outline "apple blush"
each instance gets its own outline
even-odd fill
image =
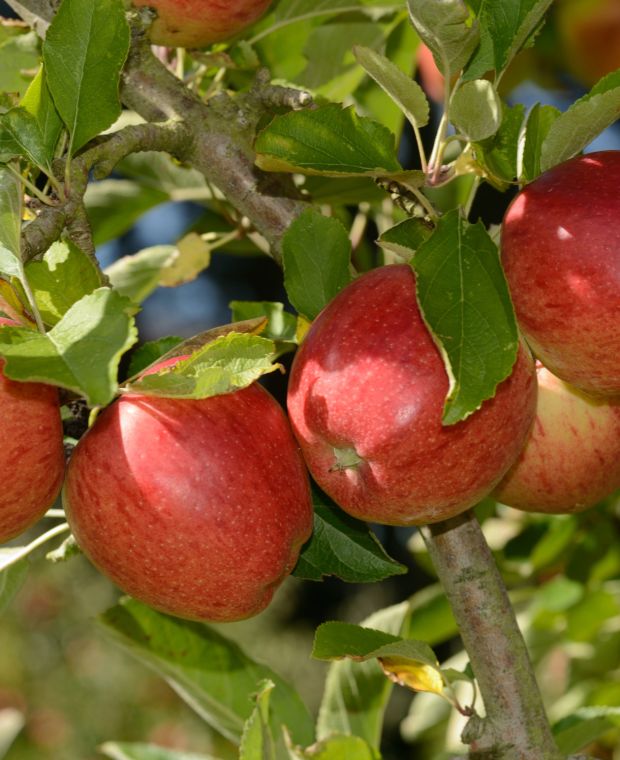
[[[521,510],[548,513],[575,513],[589,508],[620,487],[620,402],[593,398],[562,381],[538,363],[537,369],[538,383],[537,411],[535,420],[523,450],[493,494],[501,502]]]
[[[273,0],[132,0],[135,7],[149,6],[157,11],[157,17],[150,29],[150,39],[153,44],[173,47],[198,48],[220,41],[228,40],[259,19],[271,4]]]
[[[243,619],[261,612],[270,601],[276,589],[294,568],[301,547],[311,534],[313,515],[307,472],[282,408],[258,383],[237,391],[199,400],[175,399],[127,393],[105,409],[77,445],[70,461],[63,493],[67,517],[78,544],[98,569],[128,594],[161,611],[184,618],[222,622]]]
[[[465,420],[451,426],[442,426],[442,414],[449,383],[443,360],[421,316],[416,299],[414,273],[409,265],[390,265],[365,273],[340,292],[315,320],[294,360],[289,385],[288,406],[291,422],[310,470],[319,485],[348,513],[364,520],[391,525],[414,525],[444,520],[463,512],[489,494],[518,456],[533,419],[536,400],[536,383],[533,360],[522,345],[511,375],[497,387],[496,394]]]
[[[0,543],[4,543],[20,534],[39,520],[54,502],[60,490],[65,470],[65,459],[58,393],[56,387],[34,382],[17,382],[6,377],[3,372],[4,360],[0,360],[0,468],[3,484],[0,493]],[[0,318],[0,329],[5,325],[17,325],[15,321]]]
[[[549,170],[524,188],[512,202],[503,221],[501,242],[502,260],[520,327],[537,358],[557,376],[589,393],[612,396],[620,394],[620,151],[607,151],[588,154],[572,159]]]

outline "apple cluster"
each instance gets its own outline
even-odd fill
[[[317,318],[296,357],[291,376],[288,403],[290,418],[313,478],[342,508],[356,517],[385,524],[414,525],[452,518],[492,492],[502,502],[521,509],[556,513],[581,511],[620,487],[620,225],[620,152],[603,152],[573,159],[550,170],[521,191],[506,214],[502,234],[502,259],[521,331],[539,361],[536,370],[528,349],[521,345],[512,375],[497,387],[496,395],[466,420],[448,427],[440,423],[449,382],[442,357],[425,325],[416,302],[414,274],[408,265],[390,266],[363,275],[338,295]]]
[[[0,543],[13,538],[38,520],[57,497],[64,479],[63,499],[67,518],[80,547],[99,569],[125,591],[159,610],[190,619],[226,622],[258,614],[296,563],[302,546],[311,535],[313,516],[307,467],[319,485],[349,514],[367,521],[397,525],[418,525],[452,518],[491,494],[506,504],[525,510],[571,513],[591,506],[620,486],[620,227],[620,153],[606,152],[576,158],[550,170],[521,191],[506,213],[502,233],[502,259],[523,336],[511,374],[479,409],[453,426],[441,424],[449,382],[444,360],[419,311],[414,270],[408,265],[384,266],[361,275],[339,293],[314,321],[293,362],[287,400],[289,417],[260,384],[204,399],[180,399],[125,393],[104,410],[76,446],[66,470],[57,389],[37,383],[17,383],[0,373],[0,446],[2,471],[11,473],[0,496]],[[149,370],[158,371],[171,364],[168,359]]]

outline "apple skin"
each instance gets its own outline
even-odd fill
[[[62,427],[57,389],[46,384],[14,381],[4,376],[3,369],[5,362],[0,359],[0,478],[3,484],[0,493],[0,544],[17,536],[38,521],[53,503],[60,490],[64,476],[65,464]],[[5,325],[17,325],[15,321],[0,318],[0,329]]]
[[[533,360],[522,345],[512,375],[499,386],[495,396],[465,420],[449,427],[440,423],[449,383],[441,355],[422,319],[416,301],[414,273],[409,265],[391,265],[367,272],[344,289],[317,317],[299,350],[292,366],[288,397],[289,416],[310,471],[320,486],[349,514],[368,521],[394,525],[416,525],[444,520],[468,509],[492,491],[519,454],[533,419],[536,400],[536,386]]]
[[[224,622],[251,617],[266,607],[278,586],[293,569],[301,547],[311,534],[313,514],[306,468],[283,411],[264,388],[255,384],[235,392],[200,400],[174,399],[127,393],[105,410],[77,445],[69,463],[63,495],[67,517],[79,546],[99,570],[127,593],[161,611],[184,618]]]
[[[133,5],[137,7],[147,6],[155,9],[158,15],[150,29],[150,39],[153,44],[175,47],[196,48],[203,47],[214,42],[230,39],[259,18],[271,4],[273,0],[133,0]]]
[[[537,367],[538,387],[537,413],[524,449],[493,494],[500,502],[522,510],[557,514],[580,512],[592,506],[620,487],[620,403],[592,398],[559,379],[539,363]]]
[[[620,215],[620,151],[603,151],[575,158],[556,166],[525,187],[513,201],[506,213],[502,227],[502,260],[520,326],[535,355],[557,376],[589,393],[612,396],[620,394]]]

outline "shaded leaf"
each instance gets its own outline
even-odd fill
[[[317,209],[309,208],[303,212],[289,227],[282,239],[282,255],[284,270],[284,283],[291,303],[300,313],[309,319],[314,319],[318,314],[337,293],[351,281],[350,266],[351,244],[345,229],[339,221],[333,218],[323,216]]]
[[[305,749],[298,747],[290,747],[290,760],[346,760],[380,760],[381,756],[378,751],[361,738],[356,736],[338,735],[334,735]]]
[[[27,561],[23,559],[8,567],[0,572],[0,615],[6,610],[16,593],[18,592],[26,578],[29,566]]]
[[[471,56],[478,43],[480,35],[478,21],[470,19],[470,12],[463,0],[407,0],[410,17],[417,32],[431,51],[438,67],[442,74],[449,79],[464,67]]]
[[[238,321],[263,317],[267,317],[267,323],[260,335],[271,340],[297,343],[297,330],[298,320],[296,316],[284,310],[284,306],[281,302],[233,301],[229,305],[231,309],[233,321]]]
[[[519,180],[526,183],[535,179],[541,172],[541,157],[542,147],[552,125],[561,113],[558,109],[553,106],[536,103],[526,117],[519,175]]]
[[[579,708],[571,715],[554,724],[552,728],[555,740],[562,754],[571,754],[583,749],[588,745],[595,741],[611,729],[616,728],[620,725],[620,706],[593,706]]]
[[[378,749],[381,741],[383,717],[393,686],[392,682],[387,679],[378,663],[373,660],[366,662],[354,662],[349,659],[333,662],[328,671],[324,693],[319,712],[317,727],[317,737],[324,740],[333,734],[343,734],[362,737],[371,747]],[[410,605],[406,602],[373,614],[363,622],[364,626],[380,629],[395,636],[404,635],[408,628],[410,617]]]
[[[38,124],[47,161],[51,163],[63,126],[62,121],[54,105],[48,86],[44,69],[41,65],[37,74],[30,84],[20,103],[24,110],[33,116]]]
[[[422,127],[428,123],[430,110],[428,101],[422,88],[410,77],[383,55],[369,48],[358,45],[353,50],[357,61],[365,70],[398,105],[412,125]]]
[[[488,138],[495,134],[499,128],[502,117],[502,109],[499,97],[494,87],[488,80],[477,79],[462,84],[453,95],[450,105],[450,119],[457,129],[472,142],[480,141]]]
[[[183,342],[183,338],[176,336],[167,336],[156,340],[147,342],[137,347],[132,353],[127,373],[127,377],[132,377],[141,372]]]
[[[245,722],[253,712],[253,705],[248,696],[256,691],[261,681],[271,680],[275,685],[270,701],[273,729],[277,731],[281,724],[286,725],[294,741],[305,746],[313,741],[313,723],[309,713],[296,692],[268,667],[256,663],[245,654],[239,646],[206,625],[185,621],[158,613],[134,600],[124,599],[100,618],[100,623],[116,643],[167,680],[169,684],[207,723],[224,736],[236,743],[240,742]]]
[[[381,247],[398,255],[401,260],[409,262],[418,248],[429,238],[432,232],[432,227],[422,219],[412,218],[399,223],[385,231],[380,237],[378,242]]]
[[[327,505],[324,496],[313,490],[314,514],[314,527],[311,539],[304,545],[294,572],[295,577],[317,581],[327,576],[334,576],[351,583],[375,582],[396,575],[407,573],[407,568],[389,557],[380,543],[365,523],[356,520],[337,508]]]
[[[510,375],[518,351],[518,334],[510,297],[496,246],[481,223],[471,225],[460,217],[458,211],[452,211],[441,218],[434,233],[418,250],[412,262],[417,276],[417,295],[423,317],[444,357],[450,381],[450,388],[443,414],[443,424],[454,424],[478,409],[483,401],[494,396],[496,385]]]
[[[265,170],[340,175],[358,175],[381,176],[402,170],[396,157],[394,136],[382,125],[368,118],[358,116],[352,107],[343,108],[335,103],[312,110],[303,110],[275,117],[269,125],[259,133],[255,145],[258,165]]]
[[[239,760],[276,760],[276,746],[269,721],[270,709],[270,697],[275,685],[272,681],[266,680],[260,684],[256,699],[256,706],[244,726],[239,753]]]

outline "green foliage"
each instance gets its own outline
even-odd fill
[[[395,575],[399,575],[407,572],[406,567],[391,559],[366,524],[352,518],[333,505],[315,489],[313,493],[314,511],[314,524],[312,537],[303,549],[294,572],[297,578],[317,581],[331,575],[351,583],[376,582]]]
[[[445,354],[451,370],[450,389],[443,417],[444,424],[456,423],[478,409],[484,400],[493,396],[496,385],[509,375],[514,364],[517,348],[517,330],[507,286],[499,260],[497,248],[482,225],[470,225],[452,211],[440,220],[434,233],[418,249],[412,263],[416,273],[419,305],[426,322]]]
[[[176,398],[206,398],[246,387],[263,375],[277,370],[279,366],[272,363],[275,357],[275,346],[273,342],[263,337],[232,332],[210,342],[187,358],[176,363],[173,367],[164,369],[158,373],[146,375],[129,384],[126,389],[148,395],[164,396]]]
[[[286,232],[282,243],[283,251],[284,283],[291,302],[300,313],[310,319],[315,318],[321,310],[351,279],[349,266],[351,247],[346,231],[338,220],[324,216],[314,209],[308,209],[297,218]]]
[[[129,32],[121,0],[100,0],[96,3],[86,3],[81,0],[63,0],[46,35],[43,54],[49,88],[58,111],[69,132],[73,153],[102,131],[111,125],[121,112],[119,93],[120,74],[129,49]]]
[[[253,706],[247,695],[255,692],[266,679],[275,685],[269,701],[271,710],[269,724],[274,732],[281,732],[280,726],[285,725],[294,741],[304,745],[312,743],[313,729],[309,714],[297,694],[270,669],[254,662],[234,643],[209,627],[165,616],[133,600],[125,600],[101,616],[100,623],[117,644],[164,677],[176,692],[205,720],[225,736],[236,742],[241,740],[245,722],[252,716]]]

